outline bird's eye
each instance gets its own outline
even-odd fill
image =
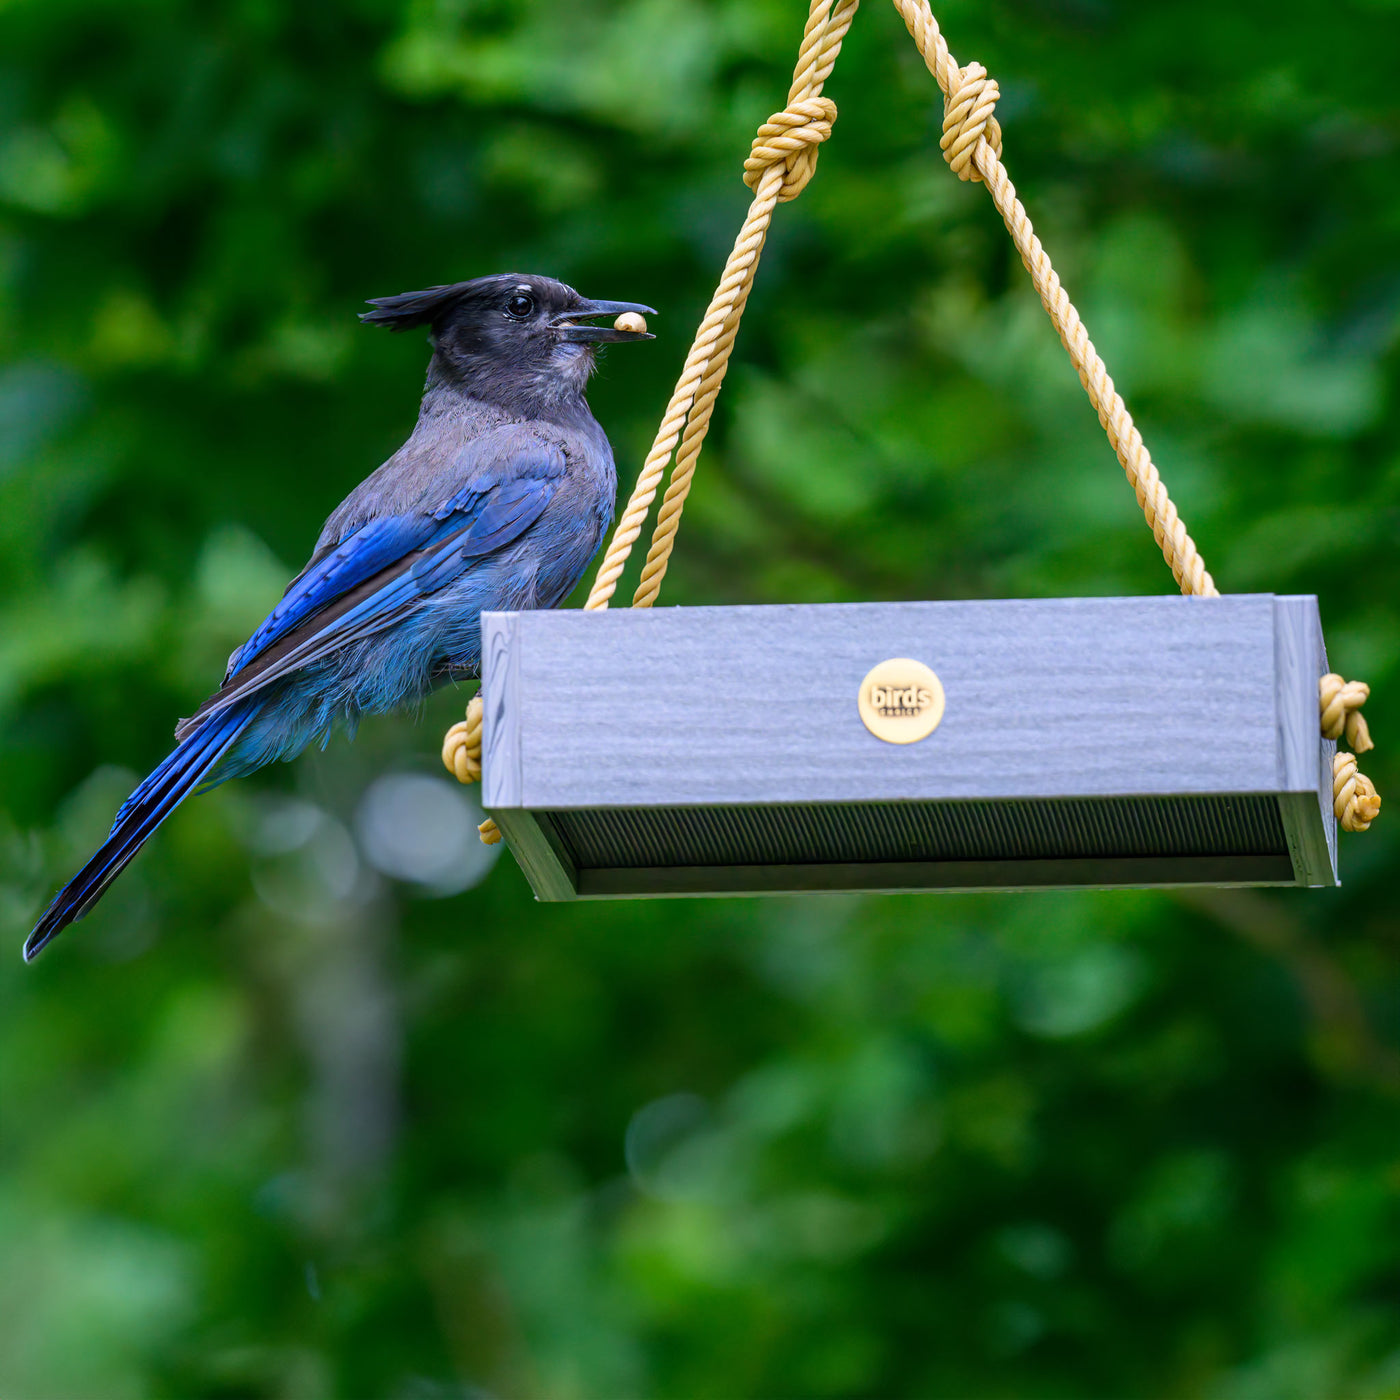
[[[511,296],[506,303],[507,312],[512,318],[523,319],[529,316],[535,310],[535,301],[530,295],[518,293]]]

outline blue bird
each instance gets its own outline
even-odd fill
[[[64,927],[85,915],[185,796],[278,760],[290,760],[342,721],[352,734],[359,717],[414,703],[446,679],[479,674],[481,611],[555,607],[577,584],[611,524],[617,482],[611,447],[583,397],[598,343],[652,339],[647,333],[587,323],[597,318],[652,310],[639,304],[588,300],[557,280],[535,275],[506,274],[377,299],[361,320],[397,331],[429,326],[433,351],[417,424],[405,444],[332,512],[308,563],[267,618],[231,657],[220,689],[176,729],[177,746],[124,802],[101,849],[55,897],[24,944],[25,961],[33,959]]]

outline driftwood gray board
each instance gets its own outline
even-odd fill
[[[540,899],[821,891],[1246,884],[1332,885],[1337,882],[1330,743],[1319,736],[1318,678],[1327,669],[1316,598],[1239,595],[1210,599],[1170,597],[494,613],[483,615],[483,799]],[[934,669],[947,695],[942,724],[919,743],[887,744],[867,730],[857,712],[857,687],[878,661],[908,656]]]

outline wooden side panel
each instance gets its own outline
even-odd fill
[[[519,806],[531,809],[724,803],[893,801],[922,798],[1032,797],[1277,791],[1279,778],[1273,598],[1262,595],[1212,599],[1150,598],[631,610],[519,614],[508,645],[504,614],[483,618],[491,644],[486,669],[488,808]],[[919,659],[938,673],[948,697],[944,722],[926,740],[905,746],[882,743],[863,727],[855,707],[858,684],[875,662],[900,655]],[[518,716],[518,739],[501,726]]]
[[[521,711],[518,682],[521,657],[518,635],[522,613],[483,613],[482,622],[483,685],[482,802],[488,812],[522,805],[521,741]]]
[[[1279,803],[1298,885],[1331,886],[1338,883],[1336,821],[1331,798],[1331,771],[1336,744],[1320,736],[1318,680],[1327,670],[1317,599],[1310,596],[1282,596],[1274,599],[1278,705]]]

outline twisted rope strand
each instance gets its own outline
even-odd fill
[[[941,143],[946,160],[960,177],[985,183],[1131,485],[1162,554],[1184,594],[1218,597],[1218,591],[1165,488],[1140,434],[1040,242],[1001,161],[1001,135],[993,114],[998,89],[979,63],[961,68],[952,56],[926,0],[892,0],[945,97],[944,133]]]
[[[727,368],[775,202],[779,202],[787,185],[782,166],[774,166],[763,173],[752,207],[766,211],[742,248],[736,244],[735,255],[741,276],[719,338],[706,365],[691,408],[632,603],[634,607],[651,607],[657,597],[669,563],[686,498],[689,494],[700,453]]]
[[[656,485],[678,440],[680,445],[655,526],[642,576],[631,603],[637,607],[650,606],[659,592],[679,526],[680,516],[733,346],[772,215],[786,181],[783,167],[777,164],[764,173],[702,328],[706,335],[687,359],[686,376],[693,385],[684,412],[677,415],[677,429],[668,432],[664,453],[660,439],[647,459],[657,458],[655,476],[639,514],[644,516],[655,494]],[[618,573],[627,557],[624,553],[617,562]]]
[[[745,164],[745,181],[756,193],[715,295],[697,333],[671,401],[597,575],[586,607],[606,607],[652,504],[673,450],[677,453],[633,606],[652,606],[665,574],[682,512],[775,205],[796,197],[812,177],[820,144],[829,136],[836,108],[820,95],[860,0],[812,0],[787,105],[760,128]],[[925,0],[892,0],[946,99],[941,148],[950,168],[962,179],[986,184],[1130,483],[1160,550],[1183,593],[1214,597],[1218,591],[1179,515],[1139,432],[1040,242],[1001,161],[1002,135],[994,114],[1000,89],[981,64],[957,65]],[[767,176],[781,169],[782,181],[774,190]]]
[[[812,0],[785,109],[760,126],[745,164],[744,180],[755,193],[715,293],[697,331],[671,399],[597,573],[585,609],[606,609],[651,507],[673,451],[680,446],[632,606],[650,606],[659,593],[700,452],[747,300],[775,205],[795,198],[812,178],[820,146],[829,136],[836,117],[836,106],[821,95],[860,0]]]

